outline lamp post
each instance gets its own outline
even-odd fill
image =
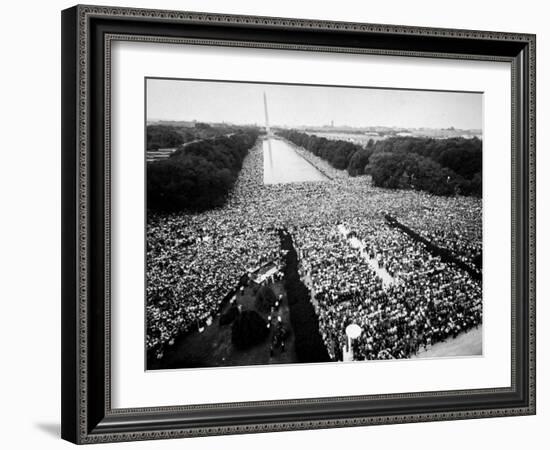
[[[344,361],[354,361],[353,349],[352,344],[354,340],[360,337],[362,330],[360,326],[356,324],[351,324],[346,327],[345,331],[347,338],[347,352],[345,349],[343,353],[344,357]]]

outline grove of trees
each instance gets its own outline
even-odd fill
[[[333,140],[292,130],[282,130],[277,133],[293,143],[306,149],[316,155],[329,162],[335,169],[346,170],[353,176],[364,174],[364,167],[367,165],[369,157],[372,152],[372,147],[363,148],[362,146],[345,141],[337,140]],[[353,157],[358,153],[357,157]],[[353,160],[352,165],[349,164]]]
[[[192,140],[192,133],[185,128],[172,126],[158,125],[149,125],[147,128],[147,150],[154,150],[160,148],[172,148],[177,147],[187,141]]]
[[[322,138],[293,130],[282,130],[278,134],[325,160],[335,168],[345,170],[352,176],[371,174],[374,185],[386,188],[422,190],[437,195],[453,195],[457,194],[478,196],[482,195],[482,141],[477,138],[456,138],[440,139],[413,137],[393,137],[375,142],[371,140],[366,147],[345,141]]]
[[[205,123],[198,122],[191,126],[164,124],[151,124],[147,126],[147,150],[156,150],[160,148],[175,148],[187,142],[202,139],[207,139],[231,133],[235,131],[234,127],[227,125],[223,126],[221,125],[215,126]]]
[[[148,163],[147,168],[147,207],[152,210],[171,211],[192,210],[197,211],[209,209],[223,205],[241,170],[243,161],[249,150],[254,144],[258,136],[257,130],[249,129],[234,134],[200,141],[189,144],[177,150],[167,159]]]

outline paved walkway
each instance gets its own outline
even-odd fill
[[[380,266],[376,258],[370,258],[367,251],[365,251],[365,246],[363,242],[356,237],[346,238],[348,242],[352,248],[359,249],[362,257],[366,260],[369,265],[382,280],[383,285],[386,289],[390,285],[396,282],[395,278],[390,275],[385,268],[381,267]],[[343,224],[338,225],[338,229],[345,238],[349,232]]]
[[[482,356],[482,328],[481,326],[459,334],[454,340],[452,337],[443,342],[439,342],[435,344],[428,349],[419,351],[416,355],[411,356],[411,359],[420,358],[456,357],[459,356]]]

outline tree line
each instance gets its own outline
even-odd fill
[[[482,190],[481,172],[482,168],[482,141],[477,138],[468,139],[463,137],[440,139],[413,137],[394,137],[375,142],[371,139],[366,146],[355,144],[340,140],[332,140],[292,130],[282,130],[278,134],[329,162],[336,169],[347,170],[351,177],[368,174],[372,176],[373,182],[376,186],[394,189],[412,189],[425,191],[437,195],[453,195],[457,194],[481,196]]]
[[[160,124],[148,125],[146,130],[147,146],[147,150],[153,151],[162,148],[175,148],[185,143],[200,139],[207,139],[230,133],[236,130],[230,126],[213,126],[206,123],[198,122],[191,126],[174,125]]]
[[[297,145],[302,147],[325,160],[334,168],[342,170],[347,170],[351,176],[363,175],[366,166],[373,151],[373,143],[372,139],[366,147],[346,141],[338,140],[333,140],[304,133],[294,130],[280,130],[277,134],[292,142]]]
[[[218,207],[223,205],[241,170],[243,161],[249,150],[254,144],[258,136],[258,131],[254,129],[246,129],[229,136],[222,136],[191,143],[178,149],[167,159],[148,163],[147,168],[147,208],[152,210],[171,211],[179,211],[184,210],[199,211]]]

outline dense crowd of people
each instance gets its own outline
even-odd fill
[[[374,187],[367,177],[349,177],[345,171],[335,169],[308,151],[296,150],[329,177],[328,181],[263,185],[262,148],[261,143],[249,151],[236,184],[225,206],[198,214],[149,214],[147,226],[147,348],[161,359],[165,345],[170,345],[178,335],[196,326],[201,326],[218,310],[223,299],[237,286],[242,275],[269,261],[281,261],[280,245],[276,230],[283,227],[293,236],[300,263],[300,275],[312,292],[312,300],[318,316],[321,335],[332,358],[338,360],[345,341],[344,329],[351,323],[357,323],[364,329],[361,337],[355,341],[355,355],[360,359],[406,358],[423,346],[427,346],[479,325],[482,320],[481,283],[470,278],[467,273],[433,255],[420,243],[384,222],[384,214],[391,214],[429,240],[456,253],[458,257],[470,260],[481,251],[481,200],[473,197],[436,197],[426,193],[408,190],[388,190]],[[381,269],[391,276],[391,283],[384,283],[380,275]],[[363,244],[360,249],[349,244],[351,235]],[[338,226],[344,226],[348,233],[344,236]]]
[[[331,356],[337,358],[339,350],[346,344],[346,337],[343,331],[350,323],[357,323],[364,331],[355,345],[356,355],[359,359],[383,359],[408,357],[422,346],[426,347],[480,324],[482,317],[481,283],[475,281],[465,272],[446,264],[426,251],[422,244],[412,240],[397,230],[390,228],[382,220],[363,223],[358,219],[348,222],[353,234],[364,238],[364,252],[352,247],[347,236],[342,236],[333,225],[306,229],[295,228],[296,242],[300,249],[303,278],[307,280],[312,290],[321,328],[321,332]],[[386,270],[394,280],[385,286],[377,273],[380,269]]]
[[[437,246],[451,251],[457,258],[470,265],[475,265],[474,261],[482,254],[482,207],[480,201],[472,202],[463,202],[461,197],[454,197],[442,202],[435,201],[433,206],[421,211],[410,210],[407,214],[402,216],[402,223],[408,226]]]
[[[196,214],[173,214],[149,213],[147,227],[147,348],[161,358],[165,345],[172,345],[176,336],[193,328],[200,328],[217,312],[226,296],[237,287],[242,277],[268,262],[277,261],[279,257],[279,240],[275,230],[270,227],[264,227],[257,217],[241,210],[238,199],[250,189],[250,178],[256,173],[249,161],[237,183],[227,207]]]

